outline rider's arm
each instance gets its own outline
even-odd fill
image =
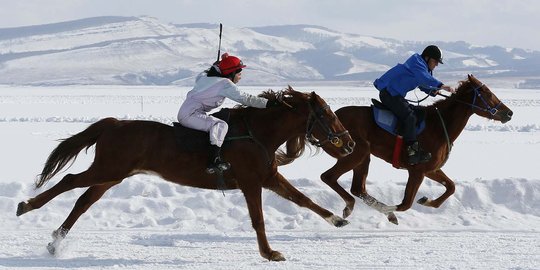
[[[248,106],[258,108],[266,108],[267,99],[259,97],[240,91],[234,83],[228,81],[225,85],[220,92],[221,95],[242,104]]]
[[[408,66],[410,70],[413,74],[421,90],[428,94],[435,90],[435,91],[441,88],[444,84],[440,81],[435,78],[428,70],[427,64],[423,60],[421,57],[417,57],[412,61],[408,61]]]

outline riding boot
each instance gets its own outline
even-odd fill
[[[409,145],[407,147],[408,163],[411,165],[428,162],[431,158],[431,153],[428,152],[419,147],[418,141],[414,141]]]
[[[219,170],[223,172],[224,171],[229,169],[231,165],[227,162],[222,160],[220,153],[221,148],[220,147],[215,145],[211,145],[209,159],[208,165],[206,171],[208,174],[212,174],[218,171]]]

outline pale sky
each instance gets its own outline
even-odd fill
[[[540,25],[540,1],[534,0],[338,0],[153,0],[0,0],[0,28],[44,24],[100,16],[136,16],[145,15],[155,17],[166,23],[220,23],[232,27],[245,27],[292,24],[309,24],[322,26],[342,32],[415,41],[464,41],[477,45],[494,45],[540,50],[540,37],[538,29]]]

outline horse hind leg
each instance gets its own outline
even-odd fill
[[[366,186],[366,182],[369,169],[370,157],[368,156],[357,166],[353,170],[353,178],[351,188],[351,193],[358,197],[362,199],[365,204],[374,209],[387,216],[388,221],[398,226],[398,220],[396,216],[393,212],[397,208],[394,206],[389,206],[381,202],[375,198],[370,195],[367,191]]]
[[[389,206],[379,201],[367,193],[360,195],[360,197],[363,201],[365,204],[374,209],[387,216],[388,221],[396,225],[398,225],[398,220],[396,216],[393,212],[396,211],[397,207],[395,206]]]
[[[366,184],[370,161],[370,157],[368,156],[360,163],[353,169],[353,176],[350,190],[352,194],[358,197],[362,197],[365,194],[367,194]]]
[[[19,216],[31,210],[38,209],[59,195],[67,191],[77,188],[87,187],[108,182],[108,181],[102,179],[124,179],[129,173],[123,173],[115,167],[105,166],[102,165],[98,166],[95,160],[94,164],[87,170],[78,174],[68,174],[61,179],[56,185],[33,198],[29,199],[28,201],[19,203],[16,214]]]
[[[82,214],[86,212],[91,205],[101,198],[106,191],[115,185],[119,184],[121,180],[119,181],[111,182],[104,184],[92,186],[85,191],[78,199],[69,215],[62,225],[56,230],[52,234],[53,241],[47,245],[47,249],[50,254],[55,255],[61,242],[66,236],[74,224]]]
[[[79,178],[84,178],[88,171],[77,174],[68,174],[63,177],[64,178],[51,188],[43,192],[35,197],[25,201],[19,203],[17,209],[16,215],[19,216],[34,209],[38,209],[57,196],[62,193],[77,187],[74,183]]]

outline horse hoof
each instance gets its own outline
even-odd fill
[[[55,245],[51,242],[52,243],[48,243],[47,248],[48,252],[52,255],[55,255],[56,251],[56,249]]]
[[[343,219],[336,221],[335,226],[337,227],[341,227],[345,226],[349,224],[349,221],[345,220],[346,219]]]
[[[425,197],[423,197],[417,201],[417,203],[422,205],[426,205],[429,200],[428,198],[424,196]]]
[[[396,225],[398,225],[398,220],[396,216],[393,212],[391,212],[387,214],[387,217],[388,221]]]
[[[280,252],[276,251],[272,251],[268,259],[270,260],[268,261],[283,261],[287,260],[285,258]]]
[[[324,219],[332,225],[336,227],[342,227],[350,223],[346,220],[338,216],[334,215]]]
[[[16,215],[19,216],[20,216],[25,213],[33,209],[28,203],[24,202],[20,202],[18,205]]]
[[[343,213],[343,217],[344,219],[351,215],[352,211],[353,210],[348,207],[346,207],[345,209],[344,207]]]

